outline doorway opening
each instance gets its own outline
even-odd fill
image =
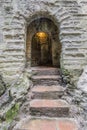
[[[59,38],[59,32],[58,27],[51,19],[47,18],[40,16],[42,17],[36,18],[32,21],[31,22],[28,27],[27,32],[27,36],[26,53],[26,59],[29,66],[51,66],[58,67],[59,69],[60,65],[60,61],[61,49],[61,44]]]

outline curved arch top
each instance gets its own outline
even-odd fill
[[[53,16],[51,13],[47,11],[46,13],[46,11],[42,12],[41,11],[39,12],[34,12],[31,16],[27,18],[27,24],[29,27],[29,24],[36,20],[41,18],[45,18],[50,20],[54,22],[54,24],[58,27],[60,22],[58,21],[60,20],[56,18],[58,17]]]

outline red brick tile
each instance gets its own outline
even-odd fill
[[[58,130],[77,130],[77,126],[75,122],[70,120],[62,120],[57,122]]]
[[[24,123],[21,127],[21,129],[26,130],[40,130],[40,120],[31,120],[25,123],[24,121]]]
[[[40,130],[56,130],[56,122],[54,120],[50,121],[46,120],[43,120],[40,125]]]

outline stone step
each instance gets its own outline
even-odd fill
[[[33,118],[28,118],[22,121],[21,122],[20,124],[22,125],[17,125],[14,130],[79,130],[78,127],[78,125],[76,121],[72,118],[68,119],[70,118],[59,118],[55,119],[45,118],[35,118],[31,117]]]
[[[47,86],[54,85],[59,85],[57,84],[61,83],[61,77],[58,75],[42,75],[38,76],[34,76],[32,77],[33,85],[47,85],[45,86],[49,85]]]
[[[67,102],[63,100],[53,100],[39,99],[33,99],[30,103],[30,111],[31,115],[43,116],[56,117],[65,117],[69,115],[69,106]]]
[[[57,80],[61,77],[58,75],[42,75],[38,76],[33,76],[32,79],[35,80],[47,80],[45,79],[50,80]]]
[[[34,86],[34,88],[32,90],[32,98],[35,99],[35,98],[38,99],[57,99],[61,97],[64,93],[64,89],[65,90],[62,86],[46,86],[36,85],[38,86]]]
[[[32,69],[33,74],[38,75],[59,75],[60,73],[60,69],[56,68],[48,67],[38,67],[40,68],[36,67],[32,67],[31,69]]]
[[[38,70],[36,71],[42,70],[40,71],[47,70],[58,70],[58,68],[54,67],[47,67],[43,66],[39,66],[37,67],[31,67],[32,70]]]

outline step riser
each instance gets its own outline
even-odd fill
[[[42,70],[44,71],[37,71],[35,70],[31,72],[35,75],[59,75],[60,73],[58,70],[54,71],[50,70],[52,71],[48,70],[50,71],[46,70],[48,71]]]
[[[33,80],[33,85],[47,85],[45,86],[57,85],[61,84],[61,80],[60,79],[58,80],[50,80],[44,79],[46,80]]]
[[[69,116],[69,108],[49,108],[51,109],[47,108],[33,108],[31,107],[30,109],[32,117],[33,116],[41,116],[54,117],[65,117]]]
[[[63,92],[47,92],[41,93],[37,92],[33,92],[32,96],[33,94],[32,99],[56,99],[61,98],[61,97],[63,94]]]

